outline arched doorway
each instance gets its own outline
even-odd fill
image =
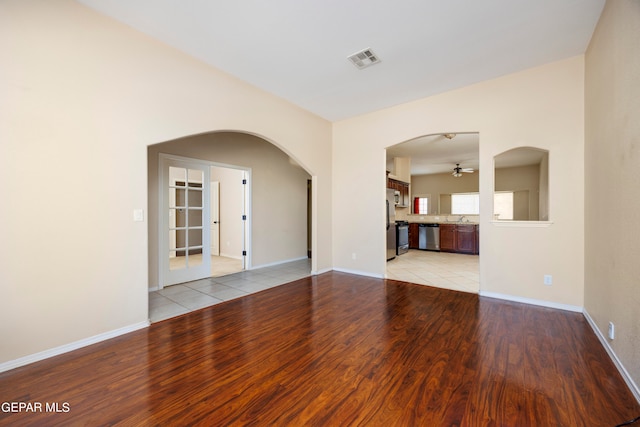
[[[248,272],[264,268],[275,269],[280,266],[297,261],[307,262],[306,274],[310,274],[309,251],[309,192],[308,185],[311,175],[293,159],[275,145],[257,136],[240,132],[215,132],[182,138],[148,147],[149,179],[149,265],[150,290],[164,287],[162,272],[162,258],[167,250],[162,248],[162,239],[167,239],[163,233],[168,232],[162,222],[163,209],[170,210],[166,205],[160,210],[159,175],[155,172],[162,156],[174,156],[208,162],[220,171],[242,171],[248,181],[243,211],[236,214],[224,216],[228,203],[230,185],[225,186],[220,183],[219,251],[229,257],[238,256],[245,260],[244,267]],[[249,224],[245,232],[245,245],[234,248],[233,233],[229,224],[236,219],[241,223]],[[275,282],[269,277],[264,277],[262,284],[271,286]],[[211,215],[212,202],[202,207]],[[296,271],[289,276],[293,280],[300,271]],[[175,256],[175,248],[170,248]]]
[[[392,187],[400,196],[394,212],[397,231],[397,240],[404,244],[404,248],[396,247],[396,257],[387,261],[385,277],[466,292],[479,293],[479,276],[479,133],[460,133],[446,133],[425,135],[387,148],[387,188]],[[401,191],[393,186],[397,184],[407,190]]]

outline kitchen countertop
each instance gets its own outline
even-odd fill
[[[409,214],[403,219],[409,223],[428,224],[458,224],[479,225],[479,219],[477,215],[472,215],[468,217],[465,214],[464,216],[458,215],[431,215]],[[458,219],[462,216],[463,220],[461,223]]]
[[[407,220],[411,225],[411,223],[424,224],[442,224],[463,225],[479,225],[479,223],[470,221],[468,222],[462,221],[464,222],[450,221],[437,221],[417,220]]]

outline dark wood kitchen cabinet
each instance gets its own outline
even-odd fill
[[[440,250],[446,252],[456,252],[455,224],[440,224],[439,231],[440,229]]]
[[[387,187],[388,188],[398,191],[400,195],[398,207],[410,207],[411,203],[409,193],[409,188],[410,184],[406,182],[400,181],[390,178],[388,178]]]
[[[456,251],[460,253],[474,254],[476,251],[476,225],[462,225],[458,224],[460,225],[456,225]]]
[[[446,252],[452,252],[470,254],[476,254],[478,246],[477,241],[477,225],[473,224],[440,224],[440,250]]]
[[[410,223],[409,226],[409,248],[412,249],[419,249],[419,224],[417,223]]]

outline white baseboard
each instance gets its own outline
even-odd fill
[[[368,277],[379,278],[384,278],[384,275],[377,274],[373,274],[369,272],[365,272],[356,270],[339,268],[333,268],[333,271],[341,272],[346,273],[359,275]]]
[[[558,303],[547,301],[514,296],[512,295],[497,293],[484,291],[480,291],[478,295],[485,297],[517,302],[533,305],[540,306],[557,309],[574,312],[583,313],[583,307],[579,306]]]
[[[149,320],[135,324],[129,325],[125,327],[110,331],[87,338],[57,347],[9,361],[0,364],[0,372],[3,372],[59,355],[106,340],[135,331],[141,329],[148,327],[150,324]]]
[[[617,356],[615,352],[611,347],[608,341],[597,326],[595,322],[584,308],[583,314],[596,335],[610,357],[637,401],[640,403],[640,389],[631,377],[627,370]]]
[[[255,265],[250,268],[250,270],[253,270],[268,267],[277,266],[282,264],[309,259],[307,256],[301,256],[303,257],[296,258],[270,263],[258,265]]]
[[[333,271],[333,268],[332,268],[328,267],[330,268],[326,268],[316,271],[311,270],[311,275],[318,275],[332,271]]]

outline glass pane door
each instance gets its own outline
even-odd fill
[[[163,158],[162,178],[163,182],[162,194],[163,210],[165,214],[163,220],[163,248],[162,252],[163,278],[162,282],[163,286],[204,278],[210,276],[209,212],[208,194],[209,190],[209,175],[207,166],[192,162],[167,158]]]

